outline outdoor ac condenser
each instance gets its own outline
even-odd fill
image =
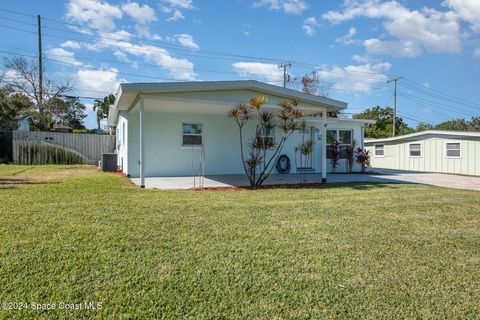
[[[117,154],[115,153],[104,153],[102,154],[102,158],[101,167],[102,171],[113,172],[117,171],[118,165],[117,158]]]

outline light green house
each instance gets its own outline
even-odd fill
[[[431,130],[396,137],[379,139],[365,139],[365,147],[370,151],[371,157],[371,167],[378,168],[405,170],[427,172],[434,172],[480,176],[480,132],[435,131]]]

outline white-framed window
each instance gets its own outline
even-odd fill
[[[420,143],[410,143],[409,146],[409,156],[412,157],[421,157],[422,155],[422,144]]]
[[[385,153],[384,144],[375,144],[374,147],[374,156],[377,157],[384,157]]]
[[[340,159],[347,159],[346,152],[346,145],[352,145],[353,137],[353,130],[333,129],[328,129],[326,133],[327,139],[327,159],[331,159],[332,145],[338,140],[340,144],[339,147]]]
[[[262,143],[263,143],[267,146],[270,146],[270,150],[272,148],[274,148],[274,128],[260,128],[259,131],[258,137]]]
[[[461,143],[459,142],[446,142],[445,145],[445,157],[448,158],[461,158]]]
[[[183,123],[182,126],[182,146],[196,146],[198,147],[203,145],[203,125],[198,123]]]

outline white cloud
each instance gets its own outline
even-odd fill
[[[194,9],[193,3],[192,0],[162,0],[160,6],[160,8],[162,11],[171,15],[167,20],[168,21],[174,21],[182,19],[186,18],[182,12],[184,10],[189,10]]]
[[[330,11],[322,15],[322,18],[335,24],[351,20],[358,17],[364,17],[382,20],[386,32],[391,38],[386,40],[373,38],[363,42],[369,54],[383,54],[412,57],[420,54],[424,51],[435,52],[444,52],[453,53],[461,50],[461,41],[460,26],[456,19],[456,15],[451,12],[441,12],[434,9],[424,8],[421,10],[411,10],[396,1],[364,0],[366,1],[350,0],[345,0],[343,11]]]
[[[381,63],[373,64],[368,63],[360,65],[352,65],[345,67],[323,65],[319,67],[317,71],[321,81],[324,81],[333,83],[332,88],[339,90],[345,90],[360,93],[369,93],[375,84],[382,83],[388,79],[385,73],[389,71],[391,67],[390,63],[385,62]]]
[[[345,45],[350,45],[356,43],[357,41],[352,38],[357,34],[357,30],[355,27],[351,27],[348,31],[348,33],[343,36],[336,39],[335,41],[341,43]]]
[[[110,37],[104,38],[97,44],[98,47],[107,48],[142,58],[155,64],[167,70],[172,77],[178,80],[195,80],[197,76],[194,70],[194,64],[187,59],[179,59],[174,57],[165,49],[153,45],[139,44],[135,44],[125,40],[119,40],[115,41]]]
[[[272,64],[256,62],[237,62],[232,65],[235,71],[238,72],[241,77],[251,77],[260,78],[268,81],[269,82],[277,82],[283,80],[283,73],[280,69],[277,64]]]
[[[83,69],[78,71],[75,76],[76,86],[82,93],[82,95],[87,95],[98,96],[102,93],[111,93],[116,92],[120,83],[126,81],[123,79],[118,79],[118,70],[114,68],[109,69],[101,70],[89,70]]]
[[[471,28],[476,32],[480,32],[480,1],[476,0],[446,0],[441,4],[445,7],[451,8],[457,15],[461,19],[470,23],[471,23]]]
[[[74,52],[68,51],[62,48],[51,48],[47,50],[47,56],[52,59],[68,64],[78,65],[78,66],[82,65],[82,63],[76,60],[74,56]]]
[[[316,32],[316,27],[320,26],[316,18],[312,16],[313,17],[306,18],[303,22],[303,28],[306,34],[310,36],[313,36]]]
[[[122,5],[123,12],[131,17],[138,23],[144,25],[156,20],[156,16],[155,12],[151,7],[146,4],[142,6],[135,2],[129,2]]]
[[[61,44],[61,47],[66,48],[74,49],[78,49],[82,46],[76,41],[68,40]]]
[[[477,58],[475,59],[480,60],[480,48],[477,48],[474,52],[474,58]]]
[[[282,10],[287,14],[291,14],[300,15],[308,8],[308,4],[303,0],[259,0],[253,3],[253,7],[257,8],[261,7],[265,7],[269,10],[277,11]]]
[[[122,12],[120,8],[103,1],[89,0],[70,0],[67,6],[66,19],[72,22],[83,24],[88,24],[88,26],[95,29],[108,30],[112,30],[115,28],[115,24],[114,20],[122,17]]]
[[[178,42],[184,47],[196,50],[200,49],[197,43],[196,44],[192,36],[188,34],[179,34],[175,36]]]

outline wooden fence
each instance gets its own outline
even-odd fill
[[[40,141],[74,150],[84,156],[91,163],[97,163],[101,159],[102,153],[109,153],[114,151],[115,147],[115,136],[111,135],[93,134],[64,133],[58,132],[50,132],[28,131],[30,132],[13,131],[12,135],[13,145],[13,159],[14,163],[19,163],[21,149],[19,142],[26,141]]]

